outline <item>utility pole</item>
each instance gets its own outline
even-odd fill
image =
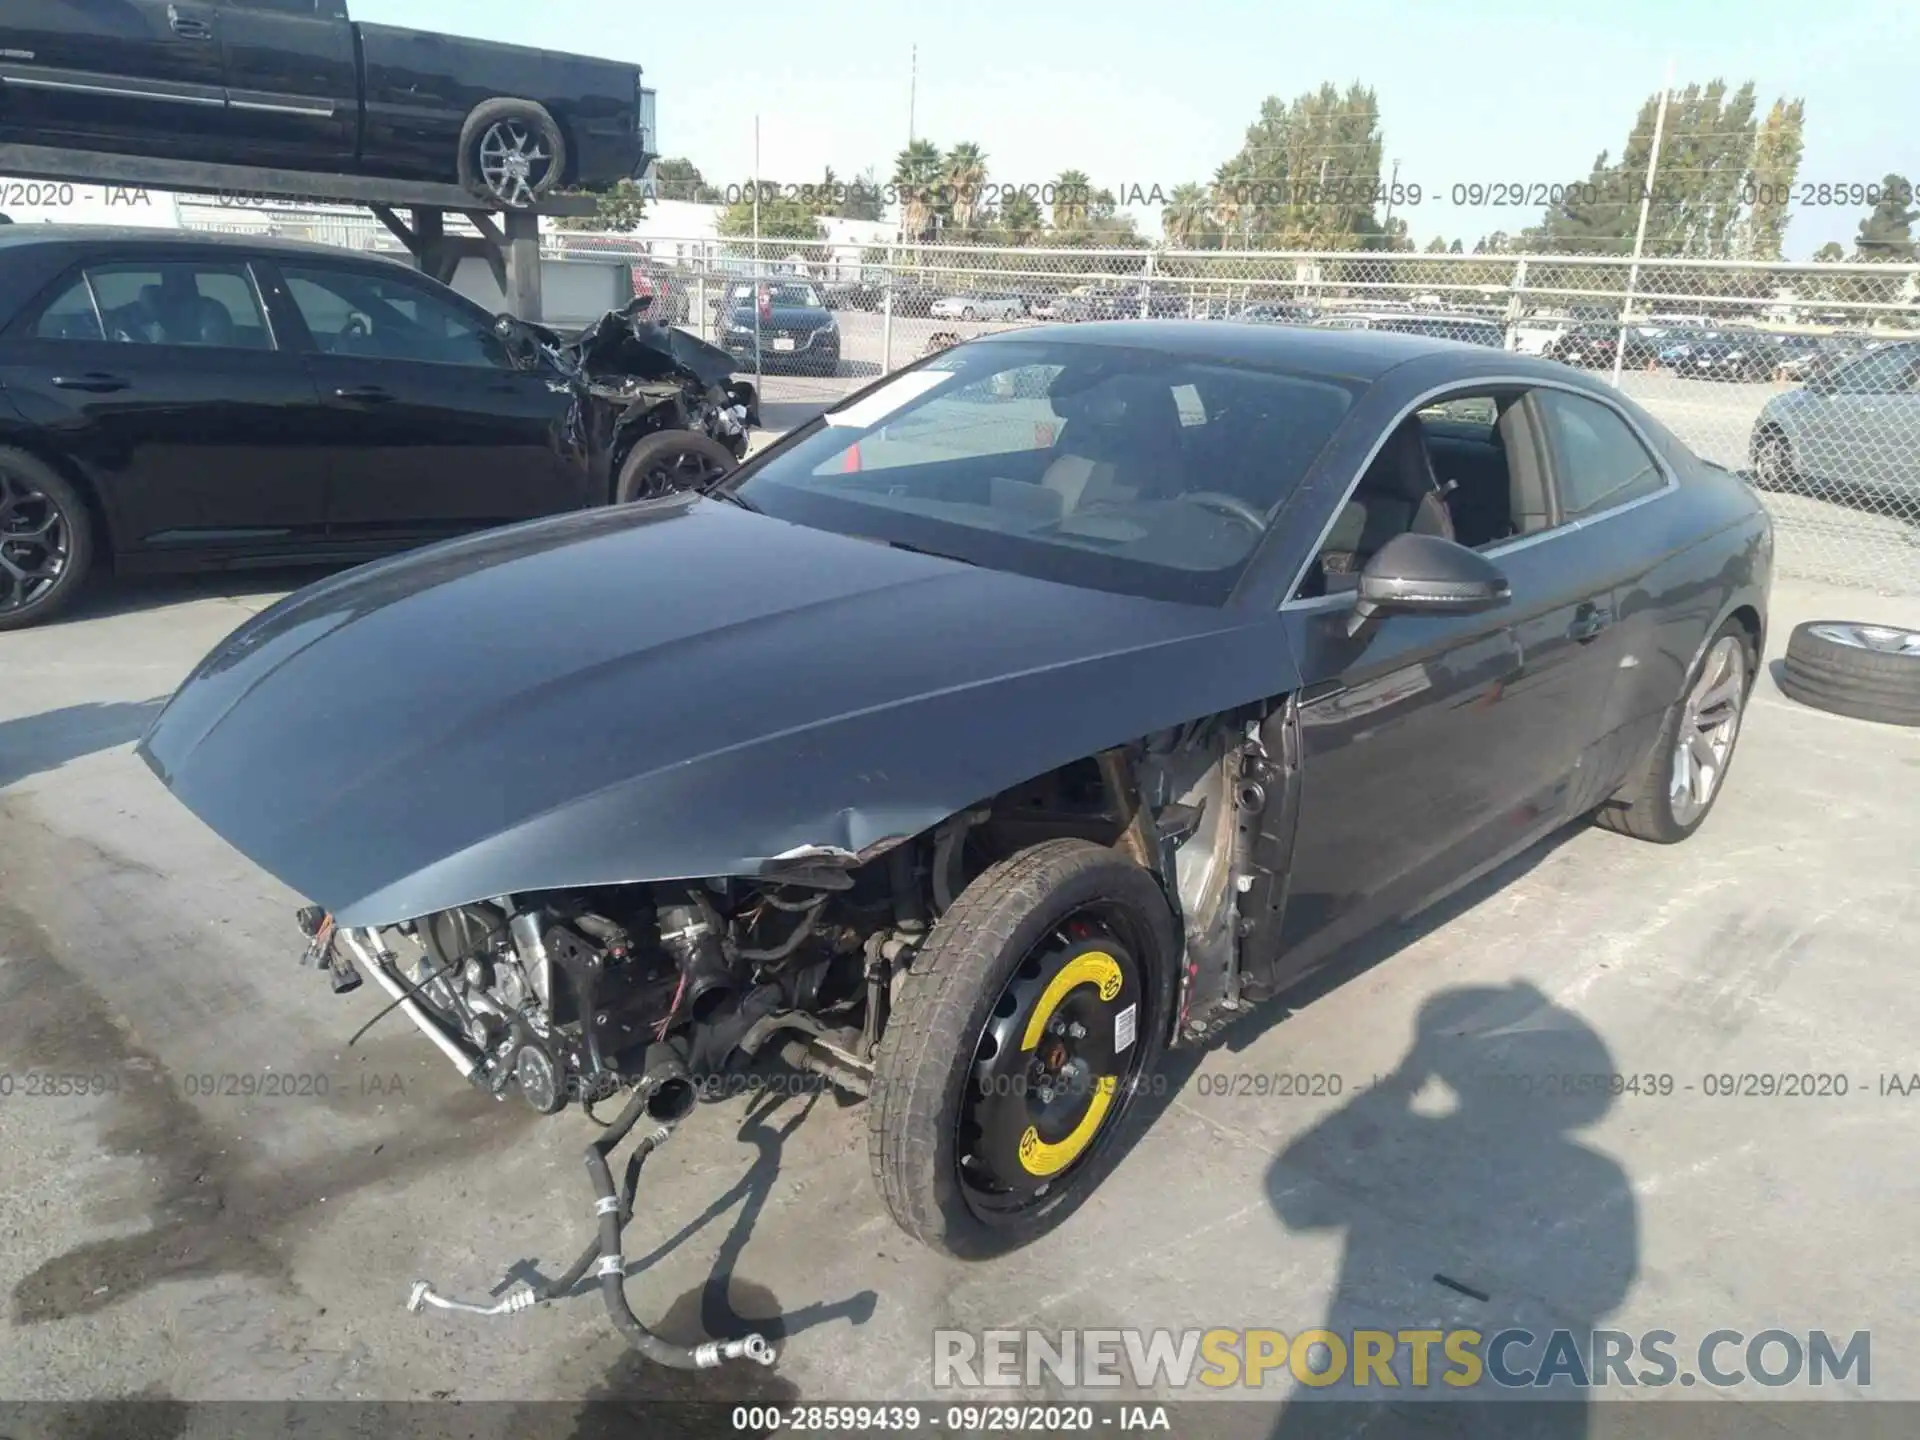
[[[1632,261],[1622,309],[1612,375],[1612,383],[1618,387],[1622,373],[1627,331],[1627,319],[1631,311],[1638,280],[1651,199],[1659,161],[1665,119],[1673,86],[1674,68],[1671,58],[1668,63],[1650,150],[1648,170],[1639,211]]]
[[[754,371],[757,377],[762,374],[762,306],[760,300],[763,267],[761,249],[760,202],[761,180],[760,116],[756,113],[754,120],[754,149],[752,278],[754,299],[755,357]]]
[[[1383,228],[1389,227],[1393,213],[1394,198],[1397,187],[1397,178],[1401,162],[1397,158],[1392,161],[1391,177],[1388,189],[1385,213],[1383,221]]]
[[[915,115],[917,95],[917,42],[911,47],[908,143],[910,148],[915,138]]]

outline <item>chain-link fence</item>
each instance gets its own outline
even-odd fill
[[[547,256],[621,265],[634,293],[654,296],[656,314],[734,352],[744,373],[759,374],[768,426],[784,429],[830,401],[934,350],[994,330],[1043,323],[1138,317],[1405,330],[1545,356],[1602,374],[1649,409],[1704,458],[1750,477],[1775,517],[1782,571],[1860,587],[1920,594],[1920,265],[1728,262],[1557,255],[1457,255],[1363,252],[1108,250],[899,244],[855,246],[791,239],[658,238],[557,231],[544,239]],[[276,218],[272,229],[361,248],[387,249],[393,242],[375,221],[322,214]]]

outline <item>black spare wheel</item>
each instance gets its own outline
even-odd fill
[[[677,491],[702,490],[737,467],[738,462],[726,445],[698,431],[668,430],[649,435],[636,443],[622,464],[616,492],[618,504],[657,498]]]
[[[1142,1088],[1154,1076],[1168,1030],[1179,947],[1175,922],[1159,884],[1147,871],[1115,851],[1084,840],[1055,840],[1025,850],[982,873],[937,922],[903,983],[879,1048],[869,1120],[870,1160],[890,1212],[908,1234],[949,1255],[973,1259],[1017,1248],[1057,1225],[1091,1192],[1119,1154],[1116,1140]]]
[[[17,450],[0,449],[0,631],[26,627],[44,621],[62,609],[80,588],[92,560],[92,532],[83,501],[69,482],[38,458]]]
[[[462,130],[457,175],[461,187],[505,209],[527,209],[562,181],[568,159],[563,135],[549,111],[535,102],[517,99],[497,99],[480,104],[469,116]]]
[[[1855,621],[1824,620],[1801,623],[1789,635],[1779,687],[1790,698],[1813,707],[1854,718],[1904,726],[1920,726],[1920,630]]]

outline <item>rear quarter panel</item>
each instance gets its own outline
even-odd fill
[[[366,123],[363,165],[370,170],[432,175],[452,180],[460,130],[475,107],[495,97],[538,101],[556,117],[569,145],[569,183],[606,184],[633,174],[641,158],[637,128],[638,68],[620,62],[390,26],[358,25],[363,58]]]

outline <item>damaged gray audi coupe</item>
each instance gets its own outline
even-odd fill
[[[246,624],[197,668],[142,742],[151,769],[207,825],[314,903],[303,922],[337,989],[370,978],[464,1074],[546,1112],[628,1097],[590,1154],[599,1230],[569,1275],[472,1307],[417,1285],[413,1302],[502,1313],[566,1293],[593,1265],[618,1325],[649,1356],[688,1367],[772,1354],[758,1339],[679,1350],[654,1338],[626,1307],[619,1247],[639,1168],[714,1076],[775,1057],[868,1098],[877,1187],[906,1231],[949,1254],[978,1257],[1024,1243],[1068,1215],[1117,1157],[1116,1138],[1167,1045],[1198,1043],[1369,928],[1408,914],[1580,817],[1658,843],[1692,835],[1722,788],[1765,637],[1773,535],[1751,492],[1613,389],[1558,364],[1420,336],[1122,320],[1013,332],[964,343],[868,387],[703,491],[516,526],[361,568],[298,593]],[[648,1126],[621,1187],[607,1156],[642,1120]]]

